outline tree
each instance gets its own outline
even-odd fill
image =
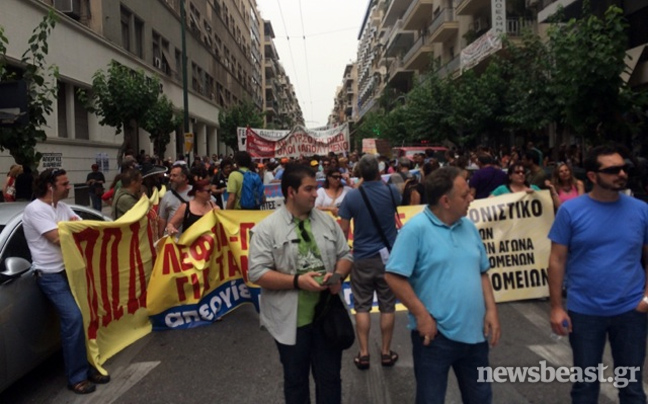
[[[87,109],[101,117],[99,124],[115,127],[116,135],[124,132],[124,138],[118,152],[118,164],[120,164],[124,151],[135,146],[134,141],[147,113],[156,103],[160,94],[160,86],[158,77],[147,77],[142,70],[133,70],[112,60],[107,72],[100,70],[93,75],[92,89],[89,98],[84,92],[80,93],[81,97],[85,102]]]
[[[621,79],[621,73],[626,69],[625,60],[625,50],[627,42],[627,24],[623,16],[623,10],[615,6],[610,6],[601,18],[590,13],[588,2],[584,2],[583,18],[572,19],[565,24],[553,24],[548,31],[549,47],[555,66],[555,75],[550,83],[556,96],[555,101],[560,110],[559,123],[594,143],[606,140],[626,138],[636,126],[624,117],[637,106],[637,94]]]
[[[258,110],[255,104],[250,101],[244,101],[236,105],[232,106],[227,110],[219,114],[220,134],[221,141],[228,147],[234,150],[238,149],[237,127],[242,127],[261,128],[263,125],[263,116]]]
[[[48,66],[45,59],[49,49],[47,40],[56,23],[56,15],[51,9],[34,31],[28,42],[28,48],[21,57],[22,72],[15,72],[6,68],[6,45],[8,41],[4,34],[4,30],[0,30],[0,81],[24,80],[27,85],[27,108],[29,119],[26,125],[14,127],[0,128],[0,151],[8,150],[17,163],[35,169],[42,156],[36,149],[37,142],[46,140],[46,135],[43,129],[47,123],[46,117],[53,111],[53,100],[56,96],[57,88],[58,68],[52,65]]]
[[[151,142],[154,147],[154,152],[158,157],[163,158],[165,154],[166,148],[171,139],[170,134],[176,130],[181,125],[183,121],[182,117],[175,115],[172,102],[166,96],[162,95],[152,107],[147,112],[143,120],[142,128],[148,132]]]

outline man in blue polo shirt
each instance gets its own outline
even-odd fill
[[[618,149],[608,146],[600,146],[591,150],[584,162],[584,167],[593,186],[592,191],[561,205],[549,235],[552,242],[548,273],[551,310],[551,327],[557,335],[568,335],[573,353],[574,366],[584,371],[590,367],[595,368],[601,363],[606,340],[609,338],[615,369],[614,374],[618,375],[619,399],[621,403],[646,403],[642,373],[646,351],[648,299],[648,286],[646,282],[647,265],[641,262],[648,254],[648,204],[618,192],[626,188],[628,177],[628,167]],[[573,403],[597,403],[600,387],[599,380],[583,380],[573,383],[571,394]],[[567,277],[567,310],[563,309],[562,289],[565,273]]]
[[[490,268],[486,252],[476,227],[465,216],[473,198],[467,183],[457,167],[443,167],[426,177],[426,191],[430,205],[420,214],[412,218],[400,231],[386,267],[386,280],[396,296],[409,310],[409,326],[413,348],[414,370],[417,383],[416,403],[444,403],[448,373],[451,366],[458,380],[463,401],[470,403],[492,403],[491,385],[486,382],[479,382],[478,367],[488,367],[488,336],[493,347],[500,338],[500,327],[490,280],[486,272]]]

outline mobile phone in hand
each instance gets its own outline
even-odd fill
[[[340,283],[341,277],[342,276],[338,273],[334,273],[331,277],[329,277],[327,281],[324,284],[324,286],[333,286]]]

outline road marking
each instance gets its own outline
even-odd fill
[[[572,353],[569,343],[568,336],[550,344],[540,345],[529,345],[528,348],[536,354],[556,366],[573,366]],[[517,311],[538,328],[542,330],[550,330],[549,315],[536,305],[525,303],[511,303],[511,307]],[[618,389],[614,387],[612,383],[600,383],[600,392],[613,402],[616,402],[618,398]],[[608,366],[605,373],[607,377],[613,376],[613,361],[610,352],[609,343],[606,343],[606,348],[604,352],[602,360],[604,365]],[[644,383],[644,390],[648,392],[648,384]]]
[[[111,379],[110,383],[103,385],[97,385],[96,391],[88,395],[76,395],[66,388],[60,391],[57,395],[51,402],[54,403],[77,404],[91,403],[94,404],[110,404],[117,401],[120,397],[149,373],[153,369],[161,363],[160,361],[154,361],[150,362],[144,362],[134,363],[125,368],[118,368],[111,372]]]

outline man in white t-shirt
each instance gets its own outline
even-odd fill
[[[60,201],[68,197],[71,186],[65,171],[61,169],[47,169],[36,178],[34,193],[37,198],[26,207],[23,214],[23,225],[25,237],[30,249],[39,287],[55,307],[61,322],[61,338],[68,388],[78,394],[86,394],[94,392],[96,383],[102,384],[110,381],[110,376],[101,374],[88,364],[82,315],[71,292],[65,269],[58,231],[58,222],[62,221],[81,220],[68,205]]]

